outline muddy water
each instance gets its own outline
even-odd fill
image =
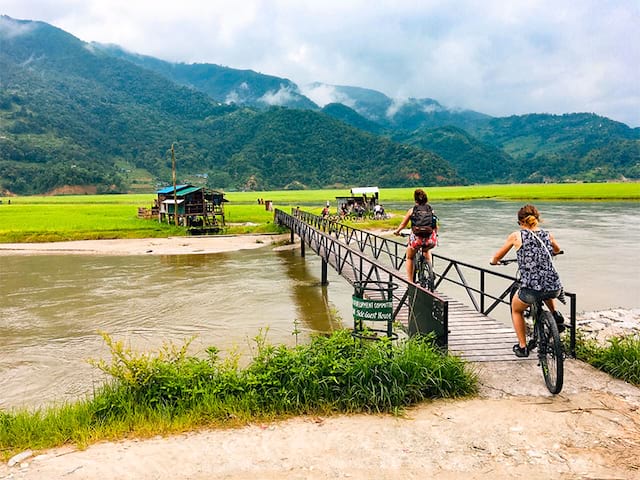
[[[591,311],[617,307],[636,308],[640,305],[640,202],[535,202],[543,220],[542,227],[552,232],[565,254],[556,258],[555,263],[566,289],[576,293],[578,311]],[[437,206],[437,212],[442,219],[442,225],[438,250],[442,255],[500,271],[514,273],[516,267],[489,267],[488,263],[492,255],[504,242],[509,233],[517,229],[517,211],[524,203],[486,200],[470,202],[448,202]],[[516,256],[512,252],[508,257]]]
[[[107,357],[108,352],[99,332],[105,332],[138,350],[158,349],[165,341],[181,344],[185,339],[194,337],[190,352],[197,354],[212,344],[225,351],[236,349],[247,359],[255,345],[253,338],[268,327],[267,339],[272,343],[296,344],[312,332],[329,331],[340,326],[334,311],[349,325],[351,312],[351,287],[329,268],[329,286],[320,287],[320,260],[310,251],[301,259],[299,250],[274,251],[267,248],[219,254],[154,257],[74,256],[0,256],[0,409],[65,401],[87,394],[105,379],[86,359]],[[566,253],[555,262],[567,289],[578,294],[578,312],[618,307],[635,308],[640,307],[640,262],[638,257],[640,241],[639,202],[538,202],[547,229],[551,230]],[[521,202],[486,201],[435,203],[441,222],[439,254],[483,266],[516,226],[516,214]]]
[[[329,287],[320,287],[320,262],[313,254],[301,259],[299,250],[273,252],[269,248],[221,254],[156,257],[66,256],[1,257],[0,293],[2,300],[0,307],[0,407],[38,404],[44,400],[66,400],[91,391],[93,385],[102,382],[103,376],[86,362],[87,358],[105,358],[108,353],[100,332],[105,332],[138,350],[156,349],[169,340],[179,345],[185,340],[195,336],[190,352],[199,353],[212,344],[226,351],[236,349],[247,356],[255,346],[254,337],[264,331],[269,342],[292,344],[305,338],[309,333],[330,331],[341,324],[335,318],[335,311],[350,306],[333,304],[331,298],[349,286],[330,271]]]

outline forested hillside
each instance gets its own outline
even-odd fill
[[[595,114],[583,113],[561,115],[533,114],[491,119],[472,128],[470,132],[480,140],[503,150],[516,160],[513,166],[512,180],[517,181],[573,180],[596,181],[625,178],[632,179],[640,179],[640,128],[631,129],[626,125]]]
[[[421,129],[411,134],[396,134],[393,139],[432,151],[451,163],[461,175],[478,183],[491,183],[511,180],[515,162],[513,158],[499,148],[483,143],[460,128],[450,126],[431,129]]]

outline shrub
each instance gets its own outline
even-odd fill
[[[582,336],[577,336],[576,349],[576,357],[613,376],[635,385],[640,386],[640,335],[636,334],[622,336],[609,338],[606,345],[600,345],[595,339],[587,339]]]
[[[308,413],[353,412],[397,412],[406,406],[430,398],[463,396],[477,392],[477,377],[461,359],[440,353],[430,337],[414,338],[395,345],[388,341],[360,341],[353,338],[347,329],[325,336],[314,336],[308,344],[291,347],[269,345],[262,334],[257,337],[258,350],[254,360],[244,370],[238,367],[238,357],[233,355],[223,360],[215,347],[210,347],[203,358],[186,355],[190,340],[180,347],[165,344],[157,354],[136,353],[103,334],[111,353],[111,362],[93,360],[93,364],[112,378],[96,391],[91,398],[68,405],[33,412],[21,411],[9,413],[0,412],[0,451],[4,457],[23,448],[45,448],[73,442],[81,445],[106,438],[113,439],[129,435],[152,435],[218,424],[230,426],[253,420]]]

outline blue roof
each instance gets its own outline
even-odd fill
[[[158,189],[156,193],[161,194],[173,193],[173,186],[169,186],[159,190]],[[192,186],[188,184],[185,184],[181,185],[177,185],[176,187],[176,191],[180,191],[180,190],[188,187],[192,187]]]

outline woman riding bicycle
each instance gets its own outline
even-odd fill
[[[495,266],[514,246],[520,273],[520,287],[511,304],[512,320],[519,344],[514,345],[513,350],[517,357],[527,357],[529,353],[526,340],[526,328],[524,320],[524,312],[531,305],[537,301],[544,301],[556,320],[560,331],[564,330],[564,320],[560,312],[556,311],[554,299],[560,295],[562,288],[559,276],[552,263],[552,252],[557,254],[561,250],[551,233],[539,228],[540,218],[538,210],[532,205],[526,205],[518,211],[518,223],[521,229],[510,234],[505,243],[493,256],[490,263]]]
[[[410,282],[413,282],[414,260],[417,249],[422,247],[426,259],[430,267],[432,266],[431,249],[435,247],[437,243],[437,230],[435,214],[428,202],[427,194],[421,189],[416,189],[414,192],[415,205],[409,209],[398,228],[394,231],[394,235],[400,235],[401,230],[405,228],[411,219],[412,225],[412,232],[409,237],[406,256],[406,265],[407,277]]]

